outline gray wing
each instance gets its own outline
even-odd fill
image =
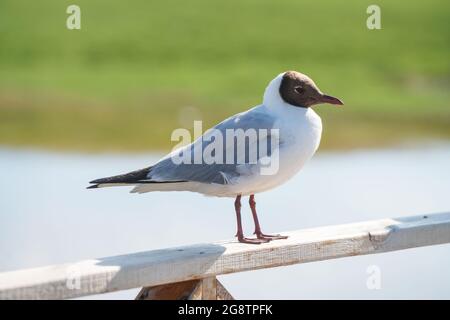
[[[148,175],[149,181],[191,181],[207,183],[227,184],[232,179],[245,173],[245,164],[249,173],[251,170],[251,166],[255,163],[250,161],[250,152],[252,152],[262,144],[266,143],[268,156],[272,151],[270,148],[270,129],[274,127],[275,118],[267,112],[264,106],[259,106],[247,111],[233,116],[225,120],[214,127],[215,130],[209,130],[200,138],[195,141],[191,144],[173,152],[167,157],[161,160],[152,167]],[[196,152],[203,152],[206,148],[211,147],[217,136],[211,133],[216,130],[221,134],[224,139],[222,148],[223,163],[213,163],[209,164],[204,161],[200,163],[194,161]],[[226,138],[228,129],[234,130],[241,129],[245,131],[249,129],[265,129],[268,135],[263,135],[249,136],[245,143],[245,159],[237,159],[237,153],[238,143],[230,143]],[[185,154],[186,151],[190,156],[188,163],[179,163],[180,161],[174,161],[174,157],[179,157]],[[226,154],[233,151],[233,162],[226,161]],[[256,154],[258,160],[260,156],[258,150]],[[215,151],[211,154],[215,155]]]

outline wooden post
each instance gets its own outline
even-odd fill
[[[150,287],[146,287],[142,288],[135,300],[235,300],[215,276],[202,279],[186,281]]]

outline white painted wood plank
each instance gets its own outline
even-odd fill
[[[423,246],[450,243],[450,212],[423,216],[378,220],[358,223],[301,230],[282,233],[288,235],[290,239],[274,241],[260,245],[239,244],[235,240],[135,253],[119,256],[96,259],[67,264],[0,273],[0,299],[63,299],[127,289],[211,277],[223,274],[351,256],[377,253]]]

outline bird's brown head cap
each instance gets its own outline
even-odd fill
[[[336,105],[343,105],[343,102],[337,98],[324,94],[320,90],[314,82],[314,81],[304,74],[294,71],[287,71],[283,75],[279,89],[280,97],[287,103],[294,106],[299,107],[307,108],[317,104],[326,103]]]

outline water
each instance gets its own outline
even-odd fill
[[[185,193],[155,193],[143,195],[129,194],[127,188],[112,188],[96,190],[85,190],[88,180],[143,167],[158,159],[160,155],[94,155],[64,154],[2,148],[0,154],[0,271],[19,269],[194,243],[214,241],[231,238],[236,230],[232,199],[208,198],[197,194]],[[418,148],[330,153],[319,152],[303,171],[285,185],[256,197],[263,230],[267,233],[376,219],[450,211],[450,144]],[[252,299],[267,298],[305,299],[322,298],[450,298],[450,245],[441,245],[376,255],[356,257],[227,275],[219,278],[235,297]],[[368,277],[367,268],[373,265],[379,267],[381,272],[381,290],[369,290],[366,284]],[[133,298],[139,289],[92,297],[97,298]],[[249,208],[244,205],[244,224],[248,234],[253,230]]]

